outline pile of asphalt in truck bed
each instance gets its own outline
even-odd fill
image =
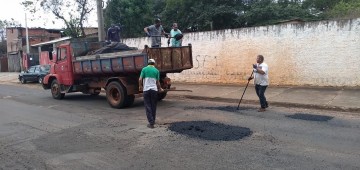
[[[189,137],[203,139],[203,140],[220,141],[230,141],[239,140],[249,136],[252,134],[252,131],[248,128],[236,126],[227,125],[220,123],[215,123],[208,121],[189,121],[185,122],[177,122],[170,124],[169,129],[170,130],[179,134],[185,135]]]

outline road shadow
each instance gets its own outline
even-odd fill
[[[92,95],[77,93],[67,93],[64,98],[64,100],[73,101],[92,101],[101,100],[106,101],[106,96],[99,95],[95,96],[97,95]]]
[[[215,123],[208,121],[185,121],[183,122],[175,122],[171,124],[168,128],[170,130],[179,134],[188,136],[188,137],[201,139],[205,140],[216,141],[232,141],[239,140],[252,135],[252,131],[249,128],[229,125],[227,125],[220,123]]]
[[[229,112],[240,113],[240,111],[249,110],[253,109],[255,108],[247,107],[239,107],[239,111],[237,108],[238,107],[232,106],[214,106],[210,107],[206,106],[207,107],[203,106],[187,106],[189,107],[184,107],[184,110],[205,110],[203,109],[210,110],[216,110]]]
[[[307,121],[312,121],[325,122],[330,120],[334,118],[335,117],[320,115],[309,114],[301,113],[296,113],[292,115],[287,115],[286,117],[294,119],[306,120]]]

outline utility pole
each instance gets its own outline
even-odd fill
[[[100,42],[103,41],[105,41],[105,33],[104,26],[103,9],[103,0],[96,0],[97,6],[97,10],[98,26],[98,38]]]
[[[29,35],[27,23],[27,15],[25,11],[25,22],[26,36],[26,53],[29,54],[30,53],[29,44]]]

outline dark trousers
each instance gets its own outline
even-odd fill
[[[267,108],[268,106],[268,102],[266,100],[265,93],[267,86],[255,85],[255,88],[257,96],[259,97],[261,108]]]
[[[157,96],[158,92],[153,90],[147,90],[149,91],[144,91],[143,98],[144,96],[144,103],[146,114],[149,124],[153,125],[155,124],[156,114],[157,100],[158,102]]]

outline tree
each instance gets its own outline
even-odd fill
[[[143,36],[144,34],[143,28],[153,23],[153,19],[154,17],[151,10],[152,6],[151,5],[152,0],[109,0],[107,6],[105,10],[105,24],[108,28],[112,24],[120,24],[126,26],[122,28],[121,33],[123,37],[134,37]]]
[[[46,12],[50,12],[58,19],[64,22],[66,27],[65,34],[72,37],[86,36],[84,29],[84,23],[88,18],[89,13],[94,10],[94,4],[90,2],[92,0],[73,0],[75,1],[67,0],[33,0],[31,1],[23,1],[22,4],[28,11],[34,14],[41,9]]]
[[[360,1],[356,0],[352,0],[347,2],[343,1],[342,1],[337,4],[330,10],[325,14],[327,14],[329,18],[351,18],[360,17]]]
[[[132,37],[143,36],[142,28],[152,23],[151,19],[155,17],[160,17],[162,21],[165,30],[170,30],[172,22],[177,22],[180,30],[185,31],[189,27],[197,26],[198,31],[203,31],[225,29],[274,24],[281,21],[295,19],[300,19],[307,21],[319,20],[339,17],[352,16],[354,17],[359,16],[359,10],[358,8],[359,0],[195,0],[110,0],[106,10],[106,15],[107,25],[120,22],[126,25],[126,31],[124,31],[127,37]]]
[[[342,0],[304,0],[303,4],[305,8],[309,9],[313,9],[323,12],[329,10]]]
[[[179,28],[182,29],[192,26],[197,25],[198,29],[203,31],[215,29],[216,30],[220,29],[233,28],[239,27],[242,24],[238,18],[242,15],[243,7],[244,9],[244,2],[237,0],[199,0],[195,1],[191,0],[166,0],[166,5],[164,11],[162,14],[163,18],[171,24],[173,22],[179,22]]]

